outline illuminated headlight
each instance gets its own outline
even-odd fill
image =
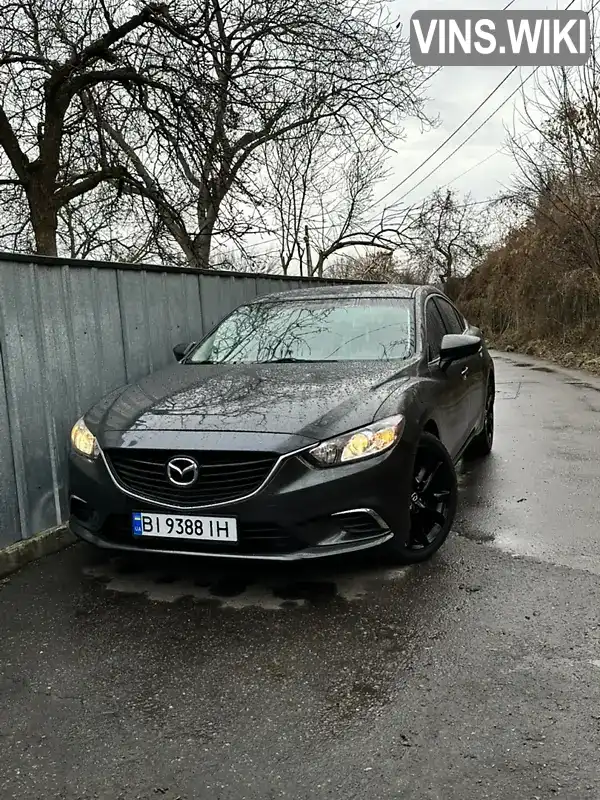
[[[390,449],[400,438],[404,429],[405,420],[402,414],[375,422],[370,425],[323,442],[309,451],[310,458],[320,467],[329,467],[377,455]]]
[[[82,417],[76,422],[71,431],[71,443],[73,448],[79,453],[89,458],[95,458],[99,455],[99,450],[96,438],[90,431],[85,424]]]

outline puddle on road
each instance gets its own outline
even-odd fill
[[[153,569],[132,559],[124,559],[117,557],[83,568],[84,575],[103,584],[106,590],[123,594],[142,595],[155,602],[173,603],[186,597],[232,609],[252,607],[275,610],[342,601],[349,602],[356,601],[378,590],[383,582],[400,582],[406,579],[410,567],[387,568],[366,566],[360,569],[334,568],[318,565],[309,570],[305,567],[297,571],[284,569],[288,576],[282,577],[282,570],[262,571],[257,567],[254,573],[249,567],[241,571],[223,568],[218,570],[202,568],[193,570],[188,567],[179,571]]]

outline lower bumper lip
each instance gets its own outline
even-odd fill
[[[203,551],[182,551],[175,548],[155,548],[149,549],[125,544],[108,542],[102,538],[95,535],[86,529],[78,526],[71,526],[74,533],[84,540],[92,544],[106,549],[148,554],[156,554],[192,557],[265,561],[282,561],[287,562],[323,558],[329,556],[348,554],[376,547],[381,545],[393,537],[393,533],[388,530],[379,535],[352,542],[343,542],[338,544],[320,545],[289,553],[274,554],[214,553]]]

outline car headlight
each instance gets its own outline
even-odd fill
[[[321,443],[308,451],[309,458],[320,467],[330,467],[380,454],[390,449],[400,438],[404,429],[405,419],[402,415],[397,415],[373,423],[365,427],[328,440]]]
[[[82,417],[75,424],[72,429],[70,438],[72,446],[77,452],[89,458],[96,458],[100,452],[96,438],[86,426]]]

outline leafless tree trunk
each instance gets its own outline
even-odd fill
[[[102,84],[119,85],[152,81],[132,64],[140,50],[139,31],[152,25],[162,14],[160,7],[148,5],[137,13],[126,16],[115,3],[113,9],[104,0],[86,0],[55,5],[39,0],[16,0],[3,9],[0,30],[0,149],[4,153],[6,173],[0,183],[17,187],[26,198],[37,253],[53,256],[57,255],[57,232],[60,212],[71,202],[105,182],[121,177],[119,163],[103,160],[92,146],[93,130],[88,124],[81,102],[82,93]],[[136,36],[137,47],[132,48],[129,41]]]

